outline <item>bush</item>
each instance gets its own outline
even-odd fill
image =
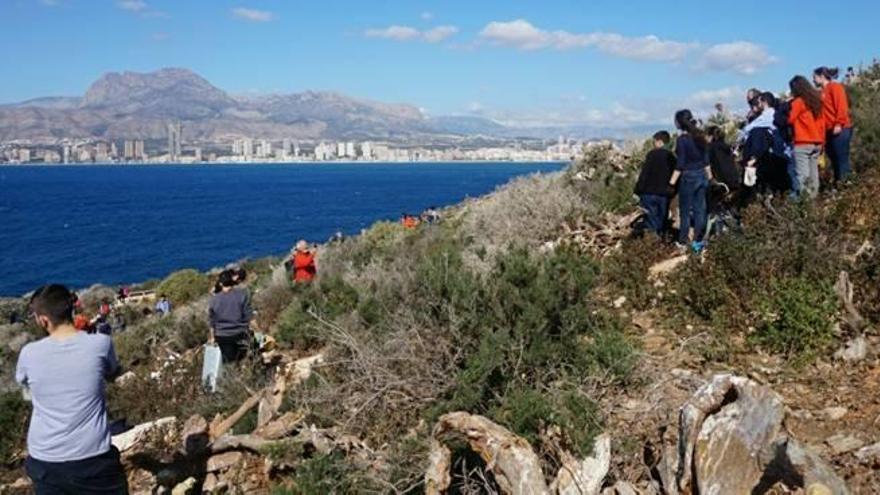
[[[655,263],[661,261],[670,254],[670,249],[660,238],[652,234],[648,234],[638,239],[628,239],[624,241],[620,250],[603,260],[602,267],[602,286],[610,288],[611,298],[625,296],[627,300],[635,309],[643,310],[648,308],[657,295],[657,289],[649,278],[649,269]]]
[[[365,487],[356,479],[352,476],[353,469],[342,454],[333,453],[325,455],[320,454],[299,464],[289,486],[277,487],[273,490],[273,495],[321,495],[358,493],[365,491]]]
[[[880,64],[874,64],[860,72],[858,81],[848,87],[850,99],[851,114],[855,130],[853,144],[852,161],[856,171],[862,171],[876,166],[880,155],[880,121],[877,111],[880,106]]]
[[[762,296],[759,327],[753,338],[759,345],[771,351],[789,356],[810,355],[825,349],[834,341],[833,322],[836,306],[835,294],[830,284],[815,282],[802,277],[773,280]]]
[[[9,465],[15,461],[15,455],[24,450],[27,424],[30,407],[22,398],[21,392],[17,391],[0,393],[0,465]]]
[[[166,278],[157,286],[155,290],[157,294],[165,294],[174,306],[181,306],[193,300],[208,294],[211,288],[211,281],[208,276],[193,269],[185,269],[173,273]]]

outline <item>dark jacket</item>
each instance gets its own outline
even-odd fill
[[[669,182],[676,165],[676,158],[674,154],[665,148],[652,149],[647,155],[634,190],[635,194],[640,195],[648,194],[662,196],[668,196],[670,187]]]
[[[684,133],[677,138],[675,154],[677,158],[677,164],[676,169],[680,171],[691,171],[700,170],[706,167],[708,161],[705,148],[697,143],[691,135]]]
[[[736,163],[730,146],[722,142],[710,142],[708,153],[710,166],[713,176],[716,180],[725,184],[731,189],[735,189],[740,187],[742,183],[742,170]]]
[[[213,295],[209,304],[209,317],[211,326],[214,330],[214,336],[223,337],[235,336],[248,331],[252,313],[249,294],[246,290],[239,288],[234,288],[227,292],[222,291]]]
[[[789,122],[789,118],[791,110],[791,104],[787,101],[781,101],[777,107],[774,116],[774,124],[785,143],[790,144],[793,142],[793,128]]]
[[[748,134],[744,147],[743,158],[746,163],[752,158],[756,159],[757,175],[757,185],[760,190],[775,192],[782,192],[790,189],[791,183],[787,168],[787,158],[774,151],[774,143],[778,138],[778,133],[766,128],[755,128]]]

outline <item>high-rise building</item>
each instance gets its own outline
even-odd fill
[[[111,158],[116,159],[118,155],[117,145],[116,145],[115,141],[112,141],[110,145],[110,156]]]
[[[146,154],[144,148],[144,140],[136,140],[134,143],[134,159],[139,160],[146,160]]]
[[[179,159],[181,155],[182,141],[182,125],[179,121],[168,124],[168,153],[170,161],[175,161]]]
[[[68,164],[66,163],[70,163],[71,153],[71,146],[65,144],[62,149],[63,163]]]
[[[349,158],[355,158],[356,156],[355,143],[353,142],[348,142],[347,144],[346,142],[345,156]]]
[[[300,154],[300,148],[298,143],[294,143],[293,146],[293,157],[295,158],[299,158]]]
[[[96,146],[95,157],[95,161],[99,163],[105,163],[109,161],[109,149],[107,143],[103,142],[99,142]]]
[[[282,142],[281,155],[280,155],[282,159],[286,159],[290,156],[291,152],[291,141],[289,138],[285,138]]]
[[[345,155],[345,143],[343,142],[338,142],[336,148],[336,154],[337,158],[343,158]]]
[[[368,141],[361,143],[360,149],[361,147],[361,155],[362,159],[367,160],[371,160],[373,154],[372,143]]]
[[[241,154],[244,158],[249,159],[253,156],[254,147],[253,146],[253,140],[249,138],[245,138],[242,142],[242,152]]]
[[[131,160],[135,159],[135,145],[134,141],[130,140],[125,140],[123,147],[123,158],[126,160]]]
[[[194,149],[194,161],[199,162],[203,161],[202,160],[202,150],[199,146]]]
[[[260,141],[258,152],[258,157],[263,158],[270,158],[272,155],[272,145],[270,141],[264,139]]]
[[[22,148],[18,150],[18,159],[20,163],[26,163],[30,162],[31,158],[31,150],[27,148]]]

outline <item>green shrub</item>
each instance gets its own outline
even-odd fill
[[[181,306],[195,299],[208,294],[211,288],[211,281],[208,276],[193,269],[183,269],[173,273],[163,280],[155,289],[157,295],[161,294],[165,294],[174,306]]]
[[[760,308],[760,323],[753,338],[761,346],[771,351],[789,356],[808,355],[824,350],[834,341],[833,323],[836,307],[835,295],[831,284],[814,281],[801,277],[772,280],[762,297]]]
[[[338,276],[323,276],[312,283],[295,286],[293,302],[282,311],[275,326],[275,331],[278,342],[283,345],[299,349],[311,349],[323,345],[326,341],[325,336],[328,330],[322,322],[331,322],[336,318],[358,308],[360,296],[357,290]]]
[[[654,235],[646,235],[638,239],[628,239],[624,241],[620,250],[603,260],[602,267],[602,285],[609,288],[612,299],[623,295],[627,298],[627,302],[636,309],[641,310],[647,309],[656,298],[658,290],[649,278],[649,269],[653,264],[662,260],[670,254],[670,249],[660,238]]]
[[[880,154],[880,118],[877,111],[880,106],[880,64],[874,64],[861,71],[858,82],[848,86],[851,114],[855,130],[853,144],[852,161],[856,171],[862,171],[877,165]]]
[[[272,494],[279,495],[340,495],[361,492],[365,487],[359,485],[358,481],[351,476],[352,468],[343,455],[338,453],[333,453],[326,455],[317,455],[303,462],[296,467],[294,475],[289,486],[276,488]]]
[[[20,391],[0,392],[0,465],[7,465],[12,463],[15,459],[16,454],[23,450],[25,445],[26,428],[30,407],[23,399]]]

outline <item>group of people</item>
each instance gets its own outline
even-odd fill
[[[668,212],[671,199],[677,194],[679,211],[678,247],[699,252],[705,248],[710,213],[724,203],[736,211],[757,197],[786,194],[792,197],[816,198],[820,187],[819,160],[824,152],[832,169],[834,184],[846,180],[851,172],[849,154],[853,130],[845,86],[836,81],[838,70],[826,67],[814,69],[812,85],[804,76],[795,76],[789,83],[789,96],[778,99],[773,93],[752,89],[746,95],[750,110],[737,134],[736,142],[730,146],[726,141],[726,133],[721,124],[703,127],[688,109],[677,111],[673,120],[679,133],[672,153],[669,149],[672,138],[668,131],[659,131],[653,135],[653,148],[647,156],[634,189],[645,215],[645,228],[663,236],[669,230]]]
[[[434,224],[440,221],[441,216],[439,211],[435,206],[431,206],[418,215],[415,215],[407,213],[403,213],[401,216],[400,223],[407,229],[414,229],[421,224]]]

